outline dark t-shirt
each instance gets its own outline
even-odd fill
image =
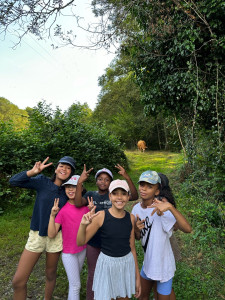
[[[47,234],[49,219],[52,207],[53,207],[55,198],[59,198],[59,208],[65,205],[68,199],[65,193],[64,187],[61,187],[54,184],[51,179],[41,174],[34,177],[27,177],[27,171],[22,172],[17,174],[12,177],[9,182],[13,186],[30,189],[36,190],[36,199],[33,211],[30,227],[31,230],[38,231],[40,236],[47,236]]]
[[[109,193],[108,193],[101,195],[97,192],[99,191],[88,191],[84,196],[84,197],[86,200],[89,196],[90,200],[92,196],[93,200],[93,202],[96,207],[96,212],[103,210],[108,210],[112,205],[110,200],[109,199]],[[101,248],[101,242],[100,233],[98,230],[97,233],[89,240],[88,244],[94,247]]]

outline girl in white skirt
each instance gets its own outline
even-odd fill
[[[113,180],[109,187],[109,197],[112,203],[112,207],[107,210],[95,213],[95,208],[83,216],[77,235],[77,245],[81,246],[87,243],[94,234],[99,230],[101,234],[101,252],[98,258],[95,270],[93,285],[94,297],[95,300],[130,299],[134,293],[137,299],[141,294],[140,278],[135,247],[134,226],[134,217],[124,210],[126,204],[129,200],[129,186],[125,180]]]

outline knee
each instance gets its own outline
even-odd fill
[[[55,269],[47,269],[46,272],[46,278],[48,281],[52,281],[56,279],[57,269],[53,268]]]
[[[25,288],[27,283],[27,280],[23,278],[19,277],[15,275],[12,281],[13,290],[16,290]]]

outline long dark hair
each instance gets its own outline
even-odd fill
[[[176,204],[173,193],[169,185],[169,181],[168,177],[164,174],[160,173],[157,174],[160,176],[161,180],[160,190],[160,194],[158,195],[159,199],[164,197],[165,198],[176,208]]]

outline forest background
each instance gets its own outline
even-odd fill
[[[184,160],[174,168],[173,185],[178,184],[177,195],[179,199],[183,199],[178,208],[187,216],[194,228],[191,247],[197,250],[188,267],[181,263],[180,275],[182,279],[178,294],[180,299],[225,299],[222,281],[224,274],[224,233],[225,159],[225,130],[224,126],[225,110],[224,87],[225,36],[224,32],[225,2],[217,0],[205,1],[137,1],[120,1],[94,0],[92,4],[94,14],[101,17],[101,30],[96,31],[96,44],[109,49],[113,43],[117,46],[117,56],[99,79],[101,90],[96,108],[92,111],[86,104],[75,103],[65,111],[54,109],[43,101],[35,107],[21,110],[5,98],[0,98],[0,195],[1,231],[10,225],[6,222],[16,213],[24,214],[35,196],[29,191],[10,188],[8,182],[10,176],[24,169],[30,168],[35,162],[49,156],[54,163],[65,154],[73,156],[77,162],[77,173],[81,172],[84,163],[96,170],[104,166],[113,170],[115,163],[120,163],[129,169],[128,150],[135,149],[137,141],[141,139],[146,141],[148,148],[145,154],[153,150],[168,151],[181,154]],[[31,1],[25,1],[30,10],[21,6],[16,9],[10,9],[20,1],[4,1],[0,13],[0,29],[7,31],[7,27],[18,20],[24,25],[30,25],[21,27],[19,39],[28,31],[38,36],[44,36],[47,27],[46,12],[54,14],[65,8],[60,1],[49,1],[41,10],[38,1],[34,6]],[[55,23],[54,32],[64,44],[73,44],[73,31],[65,31]],[[191,281],[192,291],[187,291],[186,286],[190,286]],[[53,168],[47,171],[46,176],[53,172]],[[75,1],[70,1],[67,5],[74,5]]]

